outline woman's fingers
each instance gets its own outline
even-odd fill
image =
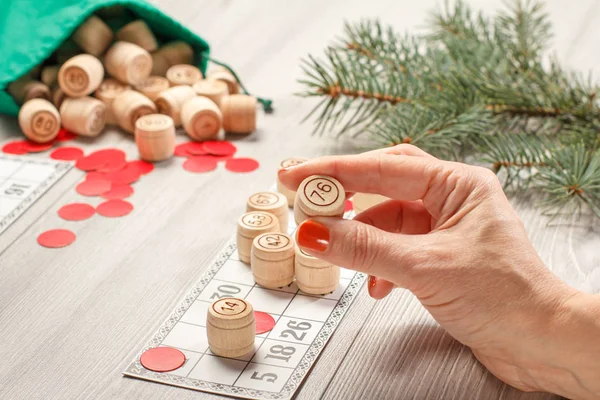
[[[376,300],[382,299],[388,295],[396,286],[392,283],[384,279],[369,275],[368,282],[368,292],[371,297]]]
[[[283,184],[292,189],[296,189],[305,178],[312,175],[327,175],[337,178],[348,192],[377,193],[393,199],[410,201],[421,200],[434,219],[440,220],[443,215],[448,217],[461,207],[466,199],[472,192],[483,176],[476,167],[467,167],[461,164],[444,162],[431,157],[407,155],[403,147],[397,151],[401,154],[380,151],[355,155],[326,157],[318,158],[290,168],[279,170],[279,178]]]
[[[431,216],[420,201],[415,201],[389,200],[372,207],[356,215],[353,219],[376,227],[387,232],[409,234],[425,234],[431,231],[433,222]]]
[[[389,233],[367,224],[352,220],[325,217],[305,221],[299,227],[296,234],[296,242],[307,253],[336,265],[346,268],[363,272],[385,279],[406,288],[410,279],[410,271],[415,268],[426,259],[423,250],[428,239],[425,235],[405,235]]]
[[[358,221],[371,225],[388,232],[408,234],[426,234],[431,230],[432,222],[431,217],[423,205],[421,201],[409,202],[398,200],[389,200],[372,207],[355,216],[353,220]],[[368,278],[368,291],[370,296],[377,300],[384,299],[396,286],[387,280],[370,275]]]

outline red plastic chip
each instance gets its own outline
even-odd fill
[[[28,151],[24,146],[25,141],[14,141],[6,144],[2,147],[2,151],[7,154],[19,155],[23,155],[28,153]]]
[[[110,173],[119,171],[123,169],[127,166],[127,161],[123,159],[123,160],[114,158],[116,159],[108,159],[108,161],[103,165],[97,169],[98,172],[105,173]]]
[[[104,149],[93,152],[89,155],[78,160],[75,166],[80,169],[85,171],[98,170],[110,165],[121,164],[126,160],[126,156],[124,152],[118,149]]]
[[[132,161],[128,163],[131,166],[137,168],[139,172],[141,175],[145,175],[153,171],[154,167],[153,163],[142,160],[135,160],[137,161]]]
[[[29,152],[42,152],[50,149],[54,145],[51,143],[39,143],[28,140],[23,142],[23,147]]]
[[[226,160],[225,168],[232,172],[242,173],[247,172],[251,172],[255,170],[259,167],[259,162],[251,158],[234,158]]]
[[[228,141],[205,141],[203,145],[204,150],[209,154],[220,156],[231,156],[236,153],[237,149],[233,144]]]
[[[131,184],[135,182],[140,178],[141,174],[139,167],[135,164],[127,163],[127,165],[122,169],[118,171],[107,173],[105,173],[105,177],[113,183],[122,185]]]
[[[140,362],[144,368],[156,372],[167,372],[175,370],[181,367],[185,363],[186,359],[185,355],[180,350],[169,347],[157,347],[145,351],[140,358]]]
[[[133,205],[125,200],[115,199],[106,201],[98,205],[96,209],[97,213],[105,217],[121,217],[126,215],[130,213],[133,209]]]
[[[76,237],[74,233],[68,230],[62,229],[55,229],[44,232],[38,236],[37,240],[39,244],[45,247],[50,248],[59,248],[64,247],[69,245],[75,241]]]
[[[217,166],[217,160],[210,156],[196,156],[189,158],[184,162],[183,167],[185,170],[198,173],[203,172],[207,172],[215,170]]]
[[[352,200],[349,199],[345,201],[345,212],[352,211],[353,209],[353,204]]]
[[[205,155],[209,154],[205,147],[204,146],[204,142],[188,142],[186,148],[188,153],[192,155]]]
[[[87,219],[91,217],[95,214],[95,208],[89,204],[83,203],[73,203],[61,207],[58,211],[58,215],[62,218],[66,220],[73,221],[79,221]]]
[[[258,311],[254,311],[256,326],[256,334],[260,334],[268,332],[274,328],[276,323],[274,319],[270,314],[264,312]]]
[[[51,158],[57,160],[74,161],[84,156],[84,152],[80,148],[74,147],[60,147],[62,148],[55,149],[50,155]]]
[[[96,179],[91,180],[86,180],[80,183],[76,187],[76,191],[80,194],[84,196],[98,196],[111,190],[111,182],[106,180]]]
[[[134,189],[129,185],[116,185],[112,185],[111,190],[102,194],[101,197],[108,200],[121,199],[126,198],[130,196],[134,193]]]
[[[108,180],[105,175],[105,174],[100,172],[94,171],[89,171],[85,176],[85,180]]]
[[[74,134],[70,132],[63,128],[61,128],[56,138],[55,137],[55,141],[59,142],[63,142],[71,140],[72,140],[78,137]]]

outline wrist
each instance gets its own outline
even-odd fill
[[[557,308],[556,314],[552,318],[547,331],[542,337],[547,339],[548,355],[544,368],[532,377],[535,381],[539,383],[540,389],[574,399],[600,399],[600,296],[578,292],[565,298]]]

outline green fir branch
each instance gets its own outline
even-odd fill
[[[447,1],[443,8],[429,15],[429,33],[421,37],[398,32],[374,19],[345,24],[343,35],[325,50],[323,58],[308,56],[302,63],[303,78],[299,81],[305,89],[298,95],[321,100],[305,119],[314,119],[314,132],[358,135],[365,134],[378,146],[390,146],[400,143],[411,143],[439,157],[463,160],[468,159],[483,160],[504,179],[505,188],[540,189],[546,194],[544,204],[555,211],[571,205],[587,206],[597,214],[600,207],[598,200],[600,125],[599,87],[592,78],[565,70],[557,61],[544,55],[552,36],[550,22],[541,2],[534,0],[509,0],[501,11],[491,18],[474,11],[463,0]]]

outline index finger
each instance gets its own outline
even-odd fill
[[[421,200],[433,217],[438,220],[447,198],[451,195],[454,209],[462,203],[475,187],[477,183],[465,165],[442,161],[430,156],[421,156],[403,152],[374,151],[356,155],[330,156],[310,160],[296,166],[279,171],[279,180],[290,189],[295,191],[303,180],[312,175],[327,175],[338,179],[347,192],[358,192],[379,194],[392,199],[410,201]],[[404,146],[404,149],[414,149],[413,145],[409,147]]]

